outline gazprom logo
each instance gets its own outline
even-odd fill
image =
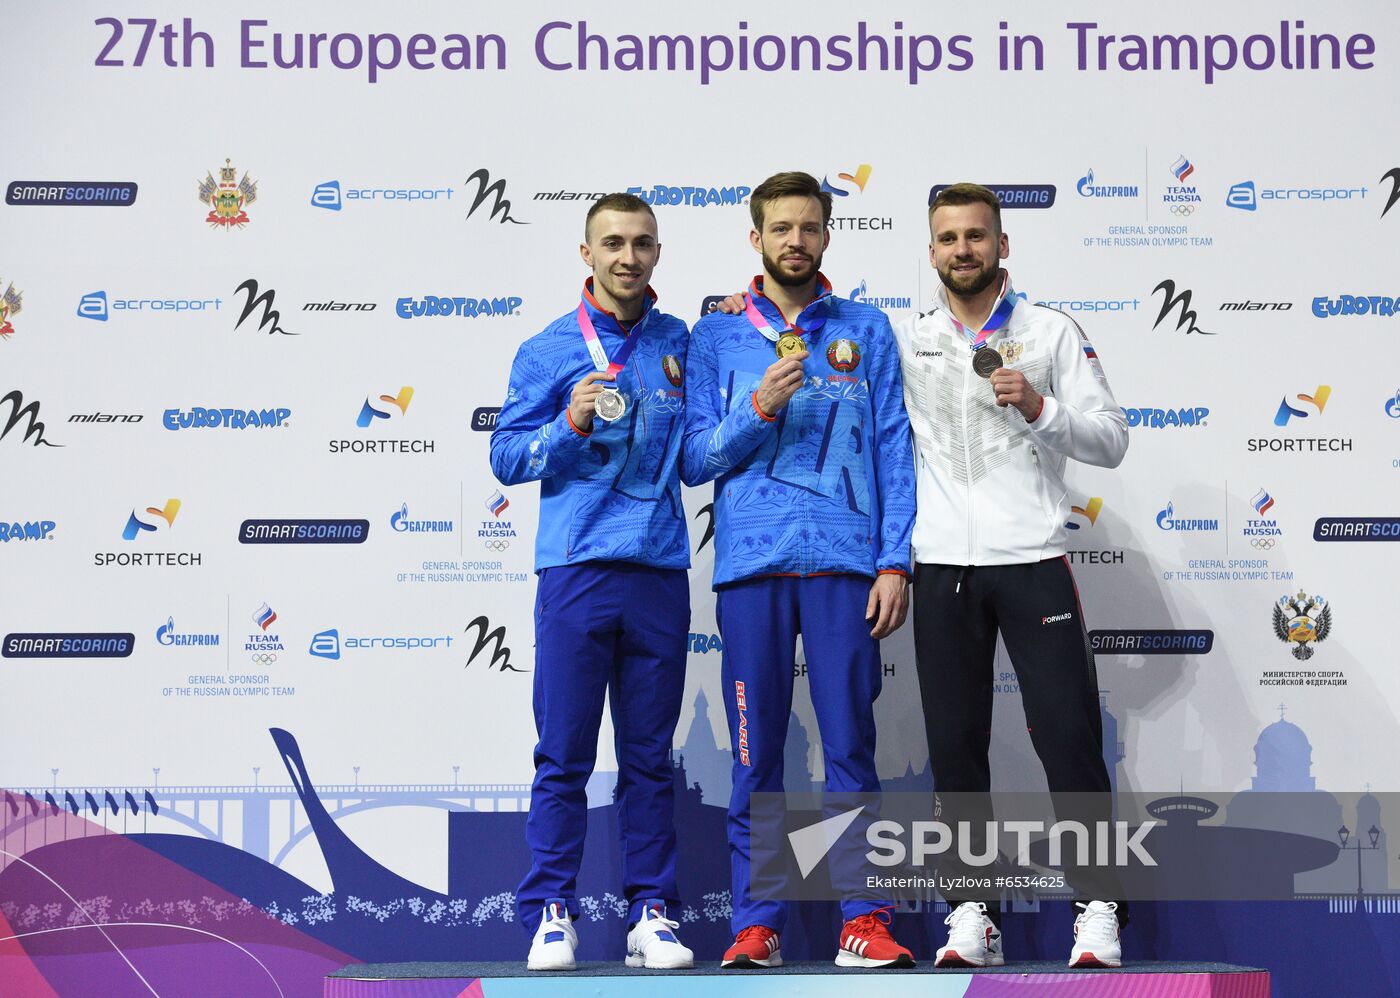
[[[1232,185],[1227,194],[1226,202],[1227,206],[1242,210],[1253,211],[1257,210],[1257,196],[1254,181],[1248,181]]]
[[[341,187],[338,179],[319,184],[314,188],[310,204],[315,207],[336,211],[340,211],[342,207]]]
[[[106,291],[96,291],[82,296],[76,314],[80,317],[104,322],[108,320],[108,303]]]
[[[341,647],[338,629],[333,628],[313,635],[309,648],[309,653],[315,656],[338,661],[341,656]]]

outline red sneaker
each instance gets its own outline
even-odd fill
[[[778,934],[766,926],[752,925],[739,932],[734,943],[725,953],[720,968],[747,969],[779,967],[783,962],[780,954]]]
[[[841,932],[841,945],[835,960],[836,966],[869,968],[884,967],[911,968],[915,966],[911,952],[897,943],[891,936],[887,927],[890,920],[889,909],[880,909],[852,919],[845,923]]]

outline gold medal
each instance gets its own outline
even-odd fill
[[[776,356],[781,360],[792,354],[806,349],[805,344],[800,336],[792,332],[784,332],[776,342]]]

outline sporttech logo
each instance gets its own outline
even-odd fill
[[[837,174],[837,179],[855,185],[859,193],[863,193],[873,169],[870,164],[860,164],[854,175],[842,172]],[[821,190],[837,197],[849,197],[852,191],[834,185],[830,182],[829,175],[823,177]]]
[[[1180,306],[1180,312],[1176,319],[1175,330],[1180,331],[1184,329],[1187,334],[1196,333],[1204,335],[1216,335],[1201,328],[1196,324],[1197,314],[1191,307],[1192,292],[1188,289],[1184,289],[1178,295],[1174,279],[1164,279],[1153,290],[1154,294],[1160,292],[1164,295],[1160,312],[1153,325],[1154,330],[1163,322],[1174,309]]]
[[[168,528],[172,527],[181,508],[181,499],[172,498],[167,500],[164,508],[150,507],[145,508],[144,513],[138,514],[138,510],[132,510],[122,535],[124,540],[133,541],[143,532],[155,532],[162,521]]]
[[[1331,391],[1330,385],[1319,385],[1313,395],[1297,394],[1297,399],[1316,408],[1318,416],[1322,414],[1330,397]],[[1275,425],[1281,427],[1287,426],[1291,418],[1307,418],[1310,414],[1304,410],[1292,407],[1285,396],[1281,401],[1274,420]]]
[[[362,428],[369,427],[375,419],[390,419],[394,413],[391,406],[397,409],[400,415],[405,415],[414,394],[414,389],[410,386],[402,386],[397,396],[381,395],[376,399],[367,398],[357,419],[357,426]]]

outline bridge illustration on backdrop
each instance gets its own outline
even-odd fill
[[[6,841],[13,842],[34,823],[36,839],[42,822],[44,842],[55,841],[53,821],[60,813],[86,819],[74,822],[71,834],[64,830],[62,839],[86,835],[89,821],[100,820],[114,831],[145,831],[152,817],[177,823],[198,836],[238,848],[280,868],[295,847],[314,833],[296,786],[289,784],[259,784],[256,771],[253,785],[117,787],[63,786],[7,788],[0,815]],[[355,783],[317,786],[317,793],[333,819],[386,808],[426,808],[447,811],[528,811],[530,784],[473,784],[454,782],[435,784],[359,784],[357,771]]]

